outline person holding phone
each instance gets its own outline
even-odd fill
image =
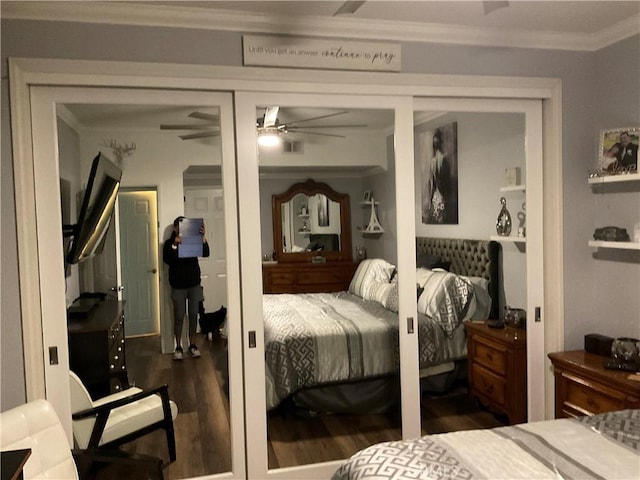
[[[198,358],[201,354],[195,343],[199,303],[203,300],[203,293],[201,285],[201,272],[197,257],[180,257],[178,248],[182,240],[180,233],[180,226],[185,217],[180,215],[173,221],[173,228],[170,238],[165,241],[163,247],[163,260],[169,267],[168,275],[174,312],[174,333],[176,344],[173,360],[183,360],[183,350],[181,341],[184,317],[188,315],[189,354],[194,358]],[[202,240],[202,256],[207,258],[210,254],[210,249],[205,234],[205,228],[203,223],[199,230]]]

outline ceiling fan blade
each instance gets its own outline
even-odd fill
[[[263,124],[263,127],[267,128],[276,126],[279,107],[275,106],[276,107],[266,107]]]
[[[161,130],[199,130],[208,129],[214,126],[213,125],[207,124],[161,124],[160,127]]]
[[[504,8],[509,6],[509,1],[486,0],[482,2],[483,4],[484,15],[487,15],[499,9]]]
[[[218,131],[214,131],[210,130],[208,131],[204,131],[192,134],[182,135],[178,136],[183,140],[185,140],[203,138],[216,136],[220,135]]]
[[[289,133],[302,134],[308,134],[315,135],[332,137],[341,138],[346,138],[344,135],[332,134],[317,132],[312,131],[298,130],[294,130],[288,131]]]
[[[347,14],[352,14],[356,12],[366,1],[351,1],[345,1],[333,15],[333,16],[337,16]]]
[[[297,124],[314,120],[322,119],[331,117],[341,115],[348,113],[348,111],[340,111],[342,112],[337,112],[333,113],[305,119],[290,122],[286,122],[287,127],[288,126],[294,126]]]
[[[291,131],[295,130],[299,128],[311,128],[315,129],[332,128],[349,128],[356,127],[360,128],[369,126],[365,124],[355,124],[333,125],[312,125],[297,127],[295,125],[287,124],[287,130]]]
[[[193,118],[204,120],[206,120],[212,123],[217,124],[218,124],[220,118],[216,115],[202,112],[195,111],[188,114],[188,117]]]

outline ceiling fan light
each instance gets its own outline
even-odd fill
[[[276,133],[263,133],[258,135],[258,145],[266,147],[273,147],[279,145],[281,141],[280,136]]]

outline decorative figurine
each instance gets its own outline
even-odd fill
[[[511,216],[506,206],[506,200],[503,196],[500,199],[501,206],[502,206],[497,218],[496,227],[497,234],[501,236],[509,236],[511,232],[512,223]]]
[[[525,223],[526,219],[526,213],[525,215],[526,207],[526,203],[522,203],[522,211],[518,212],[517,215],[519,221],[518,232],[518,236],[521,237],[525,237],[526,233]]]

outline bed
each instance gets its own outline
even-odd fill
[[[343,412],[376,413],[386,410],[395,404],[398,395],[399,371],[397,285],[394,266],[380,259],[371,259],[360,263],[347,292],[263,295],[265,344],[267,409],[272,410],[284,402],[314,412]],[[456,365],[466,358],[466,338],[462,322],[481,310],[479,302],[475,304],[480,283],[490,300],[484,301],[482,319],[496,314],[498,281],[497,268],[498,247],[495,242],[471,240],[418,238],[416,244],[419,260],[427,257],[447,263],[450,272],[424,268],[417,269],[419,358],[423,378],[452,378],[459,373]]]
[[[438,479],[549,479],[553,478],[576,479],[640,479],[640,410],[625,410],[571,419],[559,419],[484,430],[463,431],[429,435],[417,439],[382,443],[370,446],[353,455],[333,475],[332,480]]]

